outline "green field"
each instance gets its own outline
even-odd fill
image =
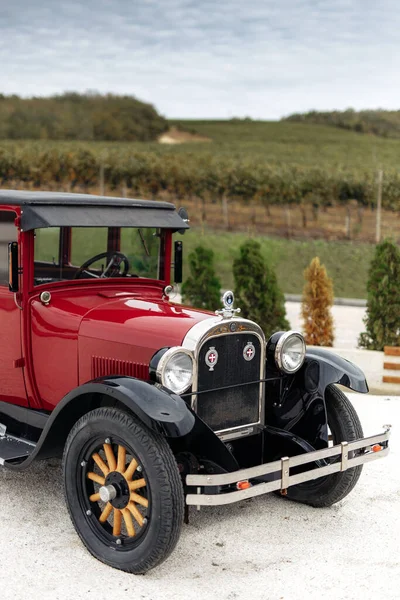
[[[276,238],[260,237],[256,238],[261,244],[264,257],[276,270],[280,287],[285,293],[300,294],[304,285],[303,272],[313,257],[318,256],[327,269],[329,275],[333,280],[335,297],[360,298],[366,298],[366,285],[368,268],[374,252],[374,246],[369,244],[345,242],[327,242],[322,240],[301,242]],[[189,253],[196,245],[201,244],[213,250],[215,254],[215,265],[217,274],[221,280],[223,288],[233,288],[232,266],[233,261],[238,252],[238,248],[247,238],[245,234],[216,232],[197,229],[191,229],[182,238],[184,245],[184,277],[187,277],[187,258]]]
[[[243,160],[257,158],[257,162],[288,165],[289,164],[312,168],[347,169],[365,172],[379,168],[399,169],[400,140],[386,139],[371,135],[366,135],[322,125],[283,122],[249,121],[243,120],[215,121],[182,120],[169,122],[210,138],[213,142],[211,148],[209,144],[186,144],[170,148],[168,152],[194,152],[200,155],[209,154],[232,157]]]

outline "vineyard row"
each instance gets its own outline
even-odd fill
[[[81,148],[40,150],[27,145],[20,147],[0,147],[0,186],[5,187],[21,183],[43,189],[55,184],[69,190],[88,189],[94,186],[105,185],[115,190],[127,189],[131,195],[157,198],[166,193],[177,199],[201,198],[208,201],[230,199],[270,206],[275,205],[308,204],[316,206],[329,206],[357,201],[358,205],[372,207],[376,204],[377,188],[376,172],[369,170],[295,166],[280,163],[274,164],[248,158],[174,153],[160,153],[149,151],[132,151],[126,148],[95,152]],[[384,172],[382,194],[383,207],[390,210],[400,210],[400,173],[393,169]]]

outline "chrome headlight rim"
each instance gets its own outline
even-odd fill
[[[186,391],[193,385],[194,373],[194,357],[192,352],[180,346],[176,346],[168,349],[161,357],[157,366],[156,373],[156,378],[158,382],[166,388],[171,389],[169,385],[165,381],[166,367],[171,358],[178,354],[182,354],[187,355],[190,359],[192,364],[192,368],[190,380],[183,386],[177,390],[172,390],[174,394],[181,395]]]
[[[276,344],[274,355],[276,366],[282,371],[287,374],[293,374],[300,370],[303,365],[305,360],[306,350],[306,344],[303,336],[300,332],[293,330],[289,330],[281,335],[279,339]],[[302,343],[303,348],[301,356],[301,361],[298,366],[294,369],[288,369],[284,366],[282,358],[285,344],[290,337],[295,337],[299,338]]]

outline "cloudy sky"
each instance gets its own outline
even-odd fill
[[[0,93],[30,96],[57,93],[67,90],[129,93],[154,104],[167,117],[228,118],[232,116],[250,116],[254,118],[275,119],[287,114],[311,109],[354,108],[400,108],[400,0],[249,0],[0,0]]]

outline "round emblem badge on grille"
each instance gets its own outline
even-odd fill
[[[205,356],[205,361],[207,365],[210,369],[209,370],[213,372],[214,368],[218,361],[218,353],[215,348],[216,347],[210,347]]]
[[[256,351],[255,353],[255,348],[253,344],[254,343],[248,342],[243,351],[243,356],[246,361],[250,361],[254,358]]]

